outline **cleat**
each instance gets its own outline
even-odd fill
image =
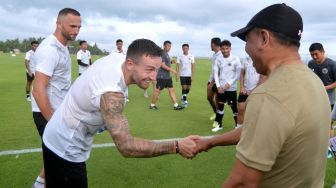
[[[212,132],[216,132],[220,130],[222,130],[222,128],[218,123],[218,122],[214,122],[215,125],[215,123],[218,125],[216,127],[212,129]]]
[[[149,109],[154,110],[160,110],[155,106],[150,106]]]
[[[183,108],[185,107],[181,106],[177,105],[179,106],[174,107],[174,110],[180,110],[185,109]]]

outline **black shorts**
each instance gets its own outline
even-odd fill
[[[235,91],[225,91],[223,94],[217,93],[217,98],[216,98],[218,102],[228,103],[228,105],[231,105],[236,106],[237,104],[237,92]]]
[[[217,87],[215,83],[214,83],[211,89],[213,91],[211,92],[217,93],[218,91],[217,92]],[[207,85],[211,84],[210,83],[209,80]]]
[[[26,72],[27,81],[30,82],[32,82],[34,79],[34,74],[31,75],[33,76],[28,76],[30,75]]]
[[[191,85],[191,77],[182,77],[181,75],[180,79],[181,85]]]
[[[86,188],[88,187],[86,167],[86,163],[84,162],[77,163],[68,161],[60,157],[53,152],[49,149],[43,144],[42,145],[44,164],[45,173],[46,187],[51,188],[70,188],[74,187],[79,188]]]
[[[33,118],[37,129],[39,134],[41,137],[42,138],[44,132],[45,126],[46,126],[48,121],[44,118],[41,112],[33,112]]]
[[[173,86],[172,79],[170,78],[168,79],[157,79],[156,88],[160,90],[163,90],[165,88],[173,88]]]
[[[245,102],[246,102],[246,101],[248,97],[248,96],[249,95],[240,93],[238,97],[238,103]]]

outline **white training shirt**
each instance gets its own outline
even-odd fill
[[[122,51],[121,53],[117,48],[113,50],[113,53],[121,54],[126,56],[126,52]]]
[[[52,151],[60,157],[66,160],[74,162],[85,162],[89,157],[94,136],[96,135],[97,131],[105,125],[100,109],[100,103],[101,95],[107,92],[119,92],[123,94],[125,98],[125,102],[128,94],[128,88],[125,82],[123,73],[121,67],[125,60],[124,56],[112,53],[112,54],[98,60],[82,75],[74,82],[70,90],[62,103],[53,115],[46,127],[44,132],[43,139],[44,144]]]
[[[180,66],[179,65],[180,71],[180,76],[185,77],[191,77],[192,75],[192,64],[196,63],[195,62],[195,59],[193,55],[190,54],[186,55],[182,54],[177,57],[177,62]]]
[[[244,86],[245,90],[250,91],[252,91],[257,85],[260,79],[260,74],[257,73],[255,67],[253,66],[253,62],[251,58],[249,57],[245,57],[243,61],[242,68],[245,72],[244,77]]]
[[[32,50],[28,50],[30,51],[26,52],[25,56],[25,60],[29,61],[29,67],[32,74],[36,73],[35,72],[35,68],[34,55],[35,52]],[[28,73],[28,71],[26,68],[26,72]]]
[[[50,35],[50,36],[43,40],[36,50],[34,57],[36,65],[36,71],[43,73],[49,77],[49,82],[47,86],[47,95],[53,111],[55,111],[60,104],[63,100],[70,87],[71,83],[71,60],[69,52],[67,47],[60,43],[54,35]],[[40,112],[35,100],[32,96],[32,112]]]
[[[213,72],[214,72],[214,79],[217,87],[221,87],[223,88],[226,83],[230,84],[231,86],[230,88],[225,91],[236,91],[237,89],[237,80],[240,78],[241,64],[240,60],[237,56],[231,55],[225,59],[224,56],[220,56],[216,58]]]
[[[216,59],[216,58],[221,57],[223,57],[223,55],[220,50],[218,52],[214,53],[211,60],[212,64],[212,68],[209,80],[210,83],[213,79],[214,81],[214,74],[213,76],[214,72],[214,67]]]
[[[90,51],[86,50],[85,53],[81,48],[77,53],[77,60],[81,60],[81,62],[85,64],[90,65],[91,54]],[[79,66],[79,73],[81,74],[85,72],[89,67],[90,66],[83,66],[79,65],[78,68]]]

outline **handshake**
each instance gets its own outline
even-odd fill
[[[191,135],[193,136],[189,136],[178,141],[178,153],[183,157],[190,159],[194,158],[197,154],[203,151],[206,151],[211,148],[211,146],[209,141],[207,138],[203,138],[199,136],[195,135]]]

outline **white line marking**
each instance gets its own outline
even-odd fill
[[[40,148],[33,148],[29,149],[15,150],[10,150],[0,151],[0,156],[13,155],[18,155],[22,154],[33,153],[42,152],[42,149]],[[111,147],[115,147],[115,144],[111,143],[105,143],[101,144],[93,144],[92,148],[102,148]],[[152,141],[160,142],[176,140],[177,140],[182,138],[171,138],[169,139],[154,140]],[[202,138],[209,138],[213,136],[211,136],[202,136]]]

